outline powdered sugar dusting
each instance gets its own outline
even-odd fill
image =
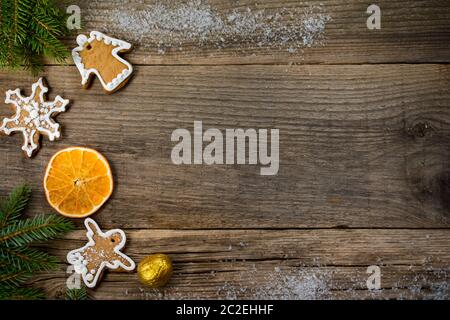
[[[267,274],[262,282],[256,284],[254,288],[249,288],[233,285],[229,283],[225,283],[218,291],[218,295],[221,299],[234,300],[241,298],[243,294],[250,290],[252,299],[263,300],[306,300],[329,299],[331,294],[331,275],[327,272],[323,270],[312,271],[310,270],[306,271],[301,269],[294,271],[283,271],[277,267],[273,271]]]
[[[267,300],[279,299],[286,300],[309,300],[329,298],[330,290],[328,274],[308,273],[282,274],[280,270],[273,273],[269,274],[267,284],[257,290],[256,295],[258,299]]]
[[[368,290],[366,286],[367,277],[366,268],[361,268],[354,272],[347,273],[345,269],[323,266],[309,267],[305,266],[293,268],[286,266],[277,266],[270,270],[259,269],[254,265],[241,272],[237,277],[233,277],[221,283],[216,281],[218,273],[213,271],[208,274],[198,275],[198,279],[192,277],[188,283],[181,281],[187,276],[182,274],[167,287],[160,289],[139,288],[125,291],[126,297],[134,299],[197,299],[214,298],[224,300],[254,299],[259,300],[296,300],[341,299],[425,299],[447,300],[450,296],[449,268],[435,268],[431,267],[424,271],[421,267],[412,266],[401,276],[393,282],[382,279],[383,288],[378,290]],[[382,266],[386,273],[398,272],[397,268],[392,269],[388,266]],[[216,291],[206,291],[192,289],[186,290],[186,287],[211,289]],[[211,284],[206,287],[202,282],[206,280]]]
[[[263,48],[277,48],[293,53],[302,48],[323,45],[326,26],[331,19],[321,6],[313,6],[305,8],[281,8],[269,10],[261,10],[252,8],[236,9],[226,12],[220,12],[204,1],[191,1],[183,4],[167,1],[158,3],[112,9],[102,8],[101,12],[109,17],[101,19],[100,28],[118,37],[124,37],[135,44],[147,47],[155,47],[157,53],[163,54],[168,50],[182,50],[186,47],[193,46],[211,46],[217,49],[232,47],[242,49],[258,47]],[[97,1],[92,1],[85,20],[89,24],[97,20],[99,14]],[[99,27],[98,21],[94,24]]]

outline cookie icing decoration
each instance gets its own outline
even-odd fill
[[[119,56],[119,53],[127,52],[131,50],[131,44],[121,40],[110,37],[98,31],[92,31],[89,38],[81,33],[76,39],[78,46],[72,50],[72,55],[74,62],[78,69],[82,77],[82,84],[84,88],[88,88],[92,81],[94,74],[98,77],[104,89],[108,93],[113,93],[119,89],[130,79],[133,69],[131,64]]]
[[[40,78],[37,82],[32,85],[32,94],[28,97],[22,97],[20,89],[12,90],[7,90],[5,103],[9,104],[15,111],[15,115],[10,118],[4,118],[0,130],[7,135],[17,132],[21,132],[24,138],[24,142],[22,149],[29,158],[39,149],[39,141],[40,135],[47,136],[51,142],[61,137],[60,129],[60,125],[54,121],[53,117],[60,113],[65,111],[69,101],[57,95],[53,102],[46,101],[46,93],[49,92],[44,79]]]
[[[96,222],[92,218],[87,218],[84,223],[88,232],[87,233],[88,243],[83,247],[69,252],[67,256],[67,261],[74,266],[74,271],[82,276],[83,282],[90,288],[94,288],[97,284],[106,268],[113,270],[122,270],[131,271],[135,269],[135,262],[121,251],[125,245],[126,239],[125,233],[119,229],[113,229],[103,233]]]

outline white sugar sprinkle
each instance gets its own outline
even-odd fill
[[[292,54],[302,48],[323,45],[324,35],[327,23],[332,19],[326,14],[321,6],[314,6],[306,8],[280,8],[268,10],[257,10],[249,8],[220,13],[207,3],[203,1],[193,1],[183,4],[167,2],[114,9],[106,9],[95,0],[90,3],[85,19],[88,24],[93,23],[105,31],[117,37],[123,37],[137,45],[148,47],[155,47],[158,54],[164,54],[169,50],[182,50],[186,46],[212,46],[217,49],[232,47],[238,45],[239,49],[258,47],[265,48],[276,48],[286,50]]]
[[[245,294],[250,294],[253,299],[264,300],[305,300],[326,299],[330,298],[331,292],[330,284],[331,276],[328,272],[308,271],[299,270],[290,272],[283,271],[280,267],[276,267],[273,272],[268,273],[262,282],[256,283],[254,288],[247,287],[234,284],[226,283],[218,290],[218,295],[221,299],[232,300],[239,299]]]

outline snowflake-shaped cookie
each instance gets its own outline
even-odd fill
[[[4,119],[0,128],[0,132],[3,132],[8,135],[15,132],[22,132],[24,138],[24,142],[22,149],[26,153],[28,157],[32,156],[34,152],[38,150],[39,146],[39,141],[40,135],[45,135],[52,141],[60,137],[60,126],[51,118],[64,111],[69,101],[57,96],[53,102],[46,101],[46,93],[49,91],[45,84],[45,80],[41,77],[37,82],[32,85],[32,92],[31,96],[27,97],[22,96],[19,89],[7,91],[6,96],[5,103],[10,104],[16,113],[13,117]]]
[[[122,270],[131,271],[135,269],[135,263],[126,255],[120,251],[124,247],[126,240],[125,233],[119,229],[113,229],[103,233],[96,222],[90,218],[86,218],[85,223],[86,229],[88,230],[87,234],[88,242],[84,247],[70,251],[67,256],[67,261],[74,266],[74,271],[82,276],[82,278],[87,287],[92,288],[96,286],[105,268],[116,270]]]

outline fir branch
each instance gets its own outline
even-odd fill
[[[34,75],[38,75],[39,72],[43,70],[43,65],[41,60],[38,55],[32,54],[29,53],[33,51],[30,49],[27,50],[22,52],[18,52],[17,55],[18,56],[18,60],[22,61],[22,64],[25,69],[30,70],[30,72]]]
[[[13,27],[14,43],[17,44],[22,44],[26,39],[27,30],[29,22],[28,14],[32,8],[31,1],[23,0],[14,0],[14,15],[13,19],[14,29]]]
[[[31,194],[31,190],[28,185],[24,184],[14,189],[11,193],[7,199],[0,204],[0,228],[4,227],[19,217],[21,213],[25,208],[30,198]]]
[[[66,33],[64,29],[61,24],[61,20],[57,18],[64,18],[48,10],[48,8],[35,7],[32,18],[38,27],[44,30],[49,34],[56,36],[64,36]]]
[[[3,290],[0,286],[0,300],[40,300],[45,299],[45,295],[43,291],[39,289],[31,288],[14,288],[7,290]]]
[[[43,59],[46,55],[60,62],[64,61],[69,54],[68,50],[59,38],[69,34],[66,24],[67,15],[55,5],[55,1],[49,0],[0,0],[0,67],[13,69],[21,67],[29,68],[33,73],[42,69]]]
[[[53,214],[51,215],[40,215],[29,219],[21,220],[10,225],[1,230],[0,231],[0,243],[3,243],[6,247],[17,246],[23,246],[35,241],[44,241],[56,238],[59,235],[67,232],[73,230],[73,223],[62,217]]]
[[[64,233],[73,229],[73,223],[63,217],[55,215],[41,215],[26,219],[20,219],[20,215],[30,198],[31,192],[30,188],[26,184],[14,189],[4,202],[0,205],[0,299],[42,299],[45,297],[43,291],[31,288],[22,287],[31,276],[37,271],[51,270],[58,267],[58,259],[48,254],[29,247],[28,245],[35,241],[42,241],[52,239]]]
[[[64,45],[57,38],[67,34],[64,17],[51,7],[45,6],[36,6],[32,16],[33,21],[30,25],[30,29],[33,33],[33,36],[39,40],[33,48],[37,51],[53,57],[58,60],[63,60],[68,56],[68,52]],[[41,43],[42,47],[38,45],[36,45]]]
[[[46,271],[56,269],[58,266],[58,259],[44,252],[36,250],[26,247],[10,248],[6,247],[0,247],[0,262],[4,262],[6,261],[9,265],[18,270],[26,270],[27,272],[42,271]]]
[[[32,274],[24,270],[18,270],[9,266],[1,269],[0,278],[0,288],[3,289],[11,289],[17,287],[18,287],[28,280],[31,275]]]
[[[68,289],[66,292],[66,300],[88,300],[89,298],[85,287],[83,286],[79,289]]]

